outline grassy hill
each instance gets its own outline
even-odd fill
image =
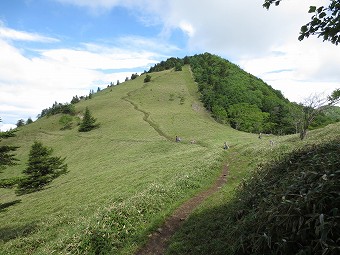
[[[54,155],[66,157],[69,173],[56,179],[45,190],[17,197],[12,189],[0,189],[0,254],[132,254],[146,241],[149,234],[154,230],[183,202],[210,185],[220,173],[222,164],[227,161],[229,165],[228,185],[203,205],[199,212],[209,212],[227,202],[235,195],[235,188],[256,164],[310,142],[315,142],[321,137],[330,139],[339,133],[339,125],[334,125],[311,132],[310,137],[306,142],[301,142],[297,136],[276,137],[267,135],[260,140],[257,135],[238,131],[216,122],[204,108],[200,102],[196,84],[192,77],[189,66],[184,66],[182,71],[176,73],[173,69],[151,73],[151,82],[144,83],[144,75],[94,94],[92,99],[76,103],[76,112],[83,113],[87,106],[100,124],[100,128],[84,133],[79,133],[76,124],[69,130],[61,130],[60,114],[42,118],[31,124],[20,128],[16,137],[4,140],[3,144],[21,146],[16,153],[21,165],[6,168],[0,175],[0,179],[20,176],[28,159],[28,153],[34,141],[39,141],[54,149]],[[224,151],[222,147],[226,140],[230,146],[230,150]],[[183,138],[181,143],[175,143],[175,135]],[[174,253],[178,251],[175,240],[171,248]],[[275,145],[270,147],[269,140],[275,140]],[[194,225],[203,218],[194,219]],[[78,120],[74,116],[74,124]]]
[[[56,179],[49,187],[42,191],[17,197],[13,190],[1,189],[1,203],[0,254],[48,254],[57,251],[77,253],[109,249],[122,253],[128,254],[144,241],[148,233],[153,229],[182,202],[211,183],[220,172],[220,166],[224,154],[222,147],[225,140],[232,146],[245,140],[256,139],[254,135],[238,132],[217,123],[207,114],[198,99],[196,86],[187,67],[181,72],[166,71],[152,74],[152,81],[144,84],[142,76],[115,87],[106,89],[94,94],[91,100],[82,101],[76,105],[76,111],[83,112],[87,106],[100,124],[100,128],[87,133],[79,133],[76,127],[70,130],[59,130],[62,126],[59,122],[61,115],[42,118],[35,122],[20,129],[16,137],[2,142],[21,146],[16,153],[21,165],[7,168],[1,175],[2,179],[21,175],[27,161],[30,146],[37,140],[54,149],[54,155],[66,157],[69,173]],[[107,234],[106,240],[96,240],[98,232]],[[176,134],[184,141],[180,143],[174,142]],[[190,140],[195,140],[196,144],[191,144]],[[115,240],[109,241],[113,234]]]
[[[182,59],[178,58],[170,58],[157,64],[149,69],[149,73],[173,68],[180,71],[182,64],[190,64],[194,79],[197,83],[200,94],[200,99],[216,121],[227,124],[236,129],[242,131],[256,133],[269,133],[279,135],[293,134],[297,132],[301,132],[304,128],[303,120],[308,108],[300,104],[293,103],[286,99],[280,91],[274,89],[262,80],[247,72],[242,69],[237,65],[216,55],[207,53],[191,56],[187,56]],[[308,128],[313,129],[319,128],[339,121],[339,107],[333,107],[328,111],[320,112],[312,122],[308,124]]]

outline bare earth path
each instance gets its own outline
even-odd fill
[[[149,240],[145,246],[136,253],[136,255],[162,255],[167,248],[167,244],[172,235],[180,228],[184,221],[197,206],[199,205],[208,197],[219,190],[226,182],[227,178],[226,178],[228,171],[228,166],[226,163],[223,168],[222,172],[219,178],[215,182],[212,187],[200,193],[186,202],[175,211],[173,215],[169,217],[163,225],[154,233],[150,236]]]

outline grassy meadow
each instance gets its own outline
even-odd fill
[[[199,101],[197,86],[193,80],[188,66],[184,66],[181,72],[169,70],[151,74],[151,82],[143,83],[144,75],[114,87],[110,87],[94,94],[92,99],[79,102],[75,105],[77,112],[83,113],[87,106],[100,124],[99,128],[86,133],[78,133],[77,116],[73,120],[73,128],[69,130],[61,130],[62,126],[59,122],[61,115],[46,117],[19,129],[16,137],[1,141],[2,143],[20,146],[16,154],[20,161],[19,165],[7,168],[0,174],[0,178],[8,178],[20,176],[28,159],[28,153],[34,141],[40,141],[46,146],[52,147],[54,151],[53,155],[65,157],[69,172],[53,181],[48,187],[41,191],[16,197],[14,189],[0,189],[0,254],[133,254],[147,239],[148,235],[160,225],[180,204],[213,183],[220,173],[223,163],[229,164],[229,173],[227,185],[217,194],[212,197],[197,210],[198,214],[203,215],[224,204],[233,196],[236,187],[258,163],[268,160],[305,143],[299,141],[297,135],[283,137],[265,136],[260,140],[257,135],[237,131],[214,121]],[[334,125],[312,132],[307,142],[317,141],[321,137],[330,137],[339,132],[339,125]],[[223,144],[227,140],[230,150],[223,150]],[[182,143],[175,143],[175,135],[182,138]],[[176,255],[176,240],[170,248]],[[270,139],[275,141],[274,147],[269,145]]]
[[[45,117],[20,129],[15,137],[2,142],[20,146],[16,154],[21,164],[5,169],[0,175],[1,179],[20,176],[28,159],[28,153],[34,141],[40,141],[46,146],[52,147],[54,151],[53,155],[66,157],[69,173],[58,178],[44,190],[26,195],[16,196],[13,189],[1,189],[0,254],[77,254],[105,252],[114,252],[120,254],[130,254],[147,239],[147,234],[154,229],[181,203],[196,193],[210,185],[219,174],[225,154],[222,148],[224,140],[234,147],[245,142],[256,141],[256,135],[237,132],[212,120],[198,100],[197,89],[187,66],[182,72],[166,71],[152,74],[151,82],[143,83],[144,76],[125,82],[121,85],[106,89],[94,94],[92,99],[76,103],[76,111],[82,113],[87,106],[100,124],[100,128],[84,133],[78,132],[75,116],[72,130],[60,130],[62,126],[59,122],[61,115]],[[183,142],[175,143],[175,135],[181,136]],[[196,144],[191,144],[190,140],[195,140]]]
[[[256,143],[238,144],[236,148],[229,151],[225,157],[229,167],[227,183],[221,190],[210,197],[198,207],[171,240],[166,255],[195,254],[307,254],[321,254],[319,251],[322,247],[324,253],[329,255],[338,254],[339,250],[339,232],[338,228],[339,218],[336,207],[339,203],[339,179],[340,124],[336,123],[320,129],[309,132],[307,139],[302,141],[295,135],[276,137],[264,137]],[[280,231],[285,231],[293,236],[298,244],[300,235],[309,240],[303,244],[303,238],[300,245],[292,244],[294,251],[289,245],[289,240],[279,235],[281,243],[274,240],[275,234]],[[251,202],[257,198],[261,200],[260,205],[249,206],[253,210],[243,216],[238,216],[248,210],[246,203]],[[281,203],[277,203],[273,200],[271,192],[277,192]],[[266,222],[261,216],[261,210],[263,214],[268,214],[272,222]],[[325,215],[325,230],[319,221],[320,215]],[[274,227],[274,234],[266,236],[269,227]],[[275,217],[286,219],[280,222],[281,226],[276,225]],[[317,238],[312,239],[303,232],[314,233]],[[274,140],[274,146],[266,146],[270,140]],[[298,201],[288,198],[288,194],[292,197],[297,197]],[[304,249],[306,253],[298,252],[298,248]],[[293,194],[289,193],[290,189],[295,189]],[[284,198],[285,193],[287,202],[280,200]],[[271,251],[263,251],[263,246]],[[336,244],[329,241],[335,238]],[[249,239],[252,240],[251,246],[245,247],[250,243]],[[336,192],[325,185],[330,185]],[[299,152],[304,150],[303,154],[299,156]],[[333,208],[329,213],[327,207]],[[311,200],[317,195],[317,199]],[[317,253],[312,250],[318,249]]]

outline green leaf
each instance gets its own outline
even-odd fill
[[[319,18],[321,19],[327,15],[325,12],[323,12],[319,14]]]
[[[269,9],[270,5],[270,3],[268,2],[264,3],[263,6],[264,8]]]
[[[306,25],[305,25],[301,27],[301,33],[305,33],[308,29]]]
[[[317,11],[319,13],[321,13],[323,11],[324,7],[322,6],[318,8]]]
[[[310,6],[309,13],[312,13],[316,11],[316,6]]]

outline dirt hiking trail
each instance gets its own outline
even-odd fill
[[[184,222],[195,208],[199,205],[208,197],[219,190],[227,181],[228,165],[224,164],[222,172],[220,176],[210,188],[198,194],[180,206],[165,222],[157,231],[150,235],[149,239],[145,246],[136,252],[136,255],[163,255],[167,247],[169,240],[176,231],[181,227]]]

